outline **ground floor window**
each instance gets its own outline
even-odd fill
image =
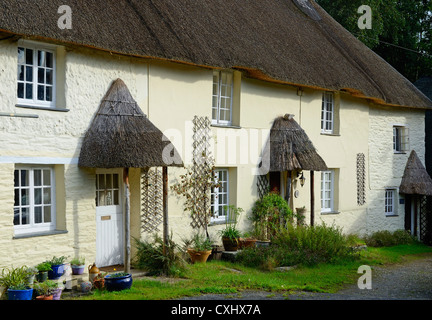
[[[328,171],[323,171],[321,174],[321,212],[325,213],[326,212],[330,212],[334,211],[334,173],[333,169]]]
[[[55,184],[54,169],[50,167],[39,166],[35,167],[30,166],[28,167],[17,167],[14,172],[14,214],[13,221],[16,234],[20,234],[47,231],[55,229]]]
[[[216,222],[220,221],[223,222],[227,221],[228,216],[228,210],[227,206],[229,205],[229,173],[228,169],[215,169],[215,179],[219,185],[217,188],[213,188],[211,195],[211,204],[212,214],[211,221]]]
[[[396,190],[394,189],[386,189],[385,192],[385,214],[388,215],[395,215],[396,213]]]

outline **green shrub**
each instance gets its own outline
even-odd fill
[[[367,246],[374,247],[386,247],[405,244],[410,244],[415,242],[415,240],[408,231],[402,230],[397,230],[393,232],[386,230],[381,230],[383,231],[378,231],[371,234],[372,235],[365,236],[364,240]]]
[[[315,226],[299,226],[295,227],[289,224],[287,228],[281,231],[273,239],[271,246],[264,248],[257,248],[247,249],[238,254],[238,261],[249,267],[258,267],[267,270],[269,265],[280,266],[287,266],[299,264],[310,265],[315,265],[319,263],[329,263],[347,259],[352,259],[355,257],[348,241],[348,237],[344,236],[339,228],[332,226],[321,225]]]
[[[155,235],[153,241],[139,240],[135,238],[135,244],[137,249],[137,253],[135,259],[135,264],[137,268],[146,270],[150,275],[159,276],[157,275],[174,276],[181,276],[184,271],[185,263],[180,253],[177,245],[172,239],[172,234],[168,241],[168,245],[164,246],[163,239],[157,235]],[[165,246],[165,254],[164,252],[164,248]]]

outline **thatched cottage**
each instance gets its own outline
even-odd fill
[[[369,233],[377,230],[416,229],[405,225],[406,195],[399,191],[410,153],[415,150],[414,165],[425,161],[425,110],[432,108],[432,102],[400,74],[343,28],[313,1],[301,0],[200,1],[182,0],[141,1],[133,0],[84,1],[43,0],[37,1],[1,0],[0,8],[0,266],[34,264],[53,256],[82,256],[100,266],[122,263],[128,241],[167,227],[176,239],[192,234],[190,214],[183,212],[183,201],[169,190],[162,196],[159,191],[176,182],[184,170],[181,166],[192,164],[191,155],[205,137],[210,137],[219,185],[212,192],[212,217],[207,230],[217,243],[216,231],[225,225],[226,204],[245,209],[238,226],[245,231],[249,226],[248,216],[264,185],[273,187],[285,197],[293,209],[305,207],[307,223],[335,223],[348,233]],[[418,221],[410,220],[414,226],[426,215],[418,205]]]

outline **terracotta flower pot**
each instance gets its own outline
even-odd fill
[[[46,295],[42,295],[40,296],[36,296],[36,300],[53,300],[53,295],[45,296]]]
[[[212,250],[201,251],[197,251],[192,249],[188,249],[187,251],[189,254],[191,258],[192,263],[197,263],[195,262],[201,263],[205,263],[212,252]]]
[[[225,251],[237,251],[239,247],[239,239],[235,239],[224,237],[223,236],[222,241],[224,248]]]

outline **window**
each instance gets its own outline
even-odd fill
[[[114,174],[109,173],[105,174],[97,174],[96,181],[96,206],[104,206],[119,205],[120,202],[119,199],[120,188],[119,183],[119,174]]]
[[[228,169],[215,169],[215,179],[219,185],[219,187],[213,189],[211,195],[211,203],[212,215],[211,222],[220,221],[226,222],[227,218],[228,211],[227,208],[229,204],[229,174]]]
[[[55,103],[55,64],[56,54],[54,50],[32,43],[22,42],[18,47],[18,73],[17,96],[19,104],[40,106],[45,107],[53,107]]]
[[[323,93],[322,100],[321,124],[321,132],[324,133],[334,133],[334,114],[335,108],[334,101],[334,97],[333,93]]]
[[[385,214],[388,215],[395,215],[396,213],[395,209],[396,207],[396,194],[395,189],[386,189],[385,192]]]
[[[23,167],[17,168],[14,172],[14,216],[13,221],[15,228],[15,234],[21,234],[31,232],[41,232],[55,229],[55,185],[54,170],[49,167]]]
[[[323,171],[321,174],[321,212],[330,212],[334,211],[334,206],[333,208],[334,200],[334,172],[335,171],[332,170],[328,171]]]
[[[212,124],[231,125],[232,123],[233,90],[234,77],[232,72],[222,71],[214,71],[213,76],[213,86],[212,119]]]
[[[396,153],[404,153],[409,151],[409,131],[407,127],[401,126],[393,126],[393,151]]]

